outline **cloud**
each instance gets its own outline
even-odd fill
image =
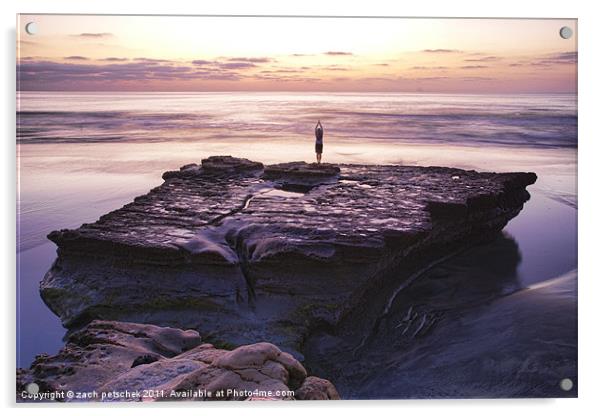
[[[107,58],[102,58],[101,61],[114,62],[121,62],[128,61],[128,58],[110,57],[105,57]]]
[[[236,70],[249,69],[257,67],[262,63],[273,62],[274,59],[262,57],[224,57],[216,60],[208,60],[200,59],[191,61],[192,64],[196,66],[218,68],[232,70]]]
[[[573,65],[577,63],[578,54],[575,50],[574,52],[568,52],[548,54],[542,56],[535,60],[530,63],[530,65],[537,66],[541,66],[548,67],[546,66],[565,65]]]
[[[243,66],[254,65],[250,63],[228,63],[214,67],[206,68],[198,68],[194,66],[184,65],[169,61],[169,64],[142,61],[138,61],[125,63],[108,61],[111,63],[100,64],[78,63],[67,63],[48,61],[32,61],[20,62],[17,66],[20,89],[25,90],[42,90],[50,88],[54,89],[76,85],[92,88],[96,86],[103,86],[109,83],[128,81],[143,83],[147,81],[221,80],[238,80],[243,76],[235,70]]]
[[[462,51],[454,49],[425,49],[421,51],[425,53],[461,53]]]
[[[474,76],[472,77],[461,77],[460,79],[463,81],[490,81],[495,80],[495,78],[489,77],[482,77]]]
[[[229,58],[226,60],[233,62],[239,62],[258,63],[264,63],[271,62],[274,60],[273,59],[265,57],[232,57],[234,58]]]
[[[114,35],[112,33],[104,32],[100,33],[83,33],[72,35],[71,34],[72,37],[87,38],[97,39],[100,38],[106,38],[111,37]]]
[[[261,81],[267,81],[290,82],[319,82],[324,80],[316,78],[301,75],[301,72],[295,73],[281,73],[278,70],[274,71],[266,70],[256,74],[250,75],[249,78]]]
[[[374,76],[372,77],[364,77],[357,79],[357,81],[362,82],[393,82],[397,81],[402,78],[398,77],[399,78],[378,77]]]
[[[550,59],[561,61],[563,61],[573,63],[577,61],[578,56],[578,52],[577,51],[573,51],[571,52],[567,52],[552,54],[550,57]]]
[[[264,70],[260,71],[261,73],[265,74],[269,74],[288,73],[300,73],[304,72],[299,69],[285,68],[276,68],[278,69],[268,70]]]
[[[202,71],[198,71],[194,73],[194,77],[198,79],[207,80],[232,81],[237,81],[241,79],[241,77],[239,74],[232,72],[222,72]]]
[[[61,63],[49,61],[26,62],[19,65],[19,71],[26,76],[39,77],[40,80],[59,80],[88,79],[92,77],[96,79],[116,80],[117,79],[148,79],[161,78],[169,74],[173,75],[178,74],[182,75],[191,71],[189,67],[158,66],[145,63],[103,64],[104,65]]]
[[[219,67],[227,69],[244,69],[256,67],[257,65],[253,63],[247,62],[228,62],[226,63],[218,63]]]
[[[329,65],[331,66],[326,66],[321,68],[323,69],[331,71],[346,71],[350,70],[350,68],[337,65]]]
[[[169,60],[165,59],[158,59],[142,57],[138,57],[140,58],[134,58],[135,61],[145,62],[148,63],[165,63],[170,62]]]
[[[466,65],[459,68],[467,70],[476,69],[481,69],[488,68],[488,66],[482,65]]]
[[[450,69],[446,66],[414,66],[409,69],[416,70],[445,70]]]
[[[324,55],[335,56],[351,56],[354,54],[350,52],[338,51],[327,51],[329,52],[324,52]]]
[[[443,76],[431,76],[427,77],[424,77],[412,78],[412,80],[419,81],[436,81],[445,80],[449,79],[449,77]]]
[[[499,57],[490,55],[491,56],[485,56],[480,58],[476,58],[464,59],[465,62],[491,62],[500,60],[500,58]]]
[[[72,55],[74,56],[68,56],[63,58],[66,60],[78,60],[80,61],[85,60],[89,60],[89,58],[82,56],[76,55]]]

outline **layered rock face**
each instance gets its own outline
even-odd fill
[[[269,340],[302,360],[303,339],[313,327],[333,327],[349,319],[360,333],[386,306],[391,293],[426,265],[460,249],[496,235],[521,209],[530,196],[525,188],[537,180],[534,173],[484,173],[437,167],[383,166],[309,164],[298,162],[267,166],[247,160],[221,156],[203,160],[201,165],[192,164],[164,174],[165,183],[129,204],[75,230],[54,231],[48,237],[58,245],[58,258],[41,283],[41,296],[67,327],[78,327],[94,319],[112,319],[196,329],[210,340],[232,346]]]
[[[35,383],[40,393],[53,392],[57,401],[141,401],[186,400],[321,400],[339,399],[337,391],[329,381],[315,377],[308,377],[305,368],[289,354],[281,351],[271,343],[261,343],[242,346],[232,351],[217,348],[207,343],[203,343],[197,331],[166,328],[149,325],[97,320],[70,334],[64,348],[55,356],[42,355],[37,357],[29,370],[21,370],[17,375],[17,397],[19,401],[40,400],[20,395],[31,389],[31,383]]]

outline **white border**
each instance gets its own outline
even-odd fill
[[[3,132],[2,143],[4,194],[2,209],[2,246],[0,262],[4,267],[2,296],[4,332],[1,343],[2,374],[0,391],[3,407],[8,407],[9,415],[20,410],[29,413],[38,411],[47,414],[74,414],[105,415],[107,407],[77,405],[44,407],[40,406],[14,407],[15,359],[15,127],[15,29],[16,13],[109,13],[132,14],[200,14],[305,15],[368,15],[466,17],[544,17],[579,18],[579,399],[539,400],[527,399],[513,400],[359,401],[336,403],[297,403],[289,405],[267,403],[237,404],[181,404],[177,412],[233,414],[243,412],[301,414],[320,412],[344,412],[352,415],[365,413],[375,407],[377,411],[389,413],[464,415],[476,414],[501,415],[518,412],[544,412],[549,415],[588,413],[601,406],[598,391],[601,371],[599,358],[600,334],[601,274],[599,258],[600,207],[599,184],[602,133],[600,127],[601,73],[600,44],[602,23],[594,1],[540,1],[508,0],[493,2],[463,0],[398,2],[377,0],[351,1],[300,0],[294,1],[219,1],[209,2],[174,0],[162,1],[105,0],[98,2],[59,0],[23,0],[18,3],[1,2],[3,38],[2,46],[2,96],[0,100]],[[156,406],[109,406],[114,412],[151,415],[167,413],[174,403]]]

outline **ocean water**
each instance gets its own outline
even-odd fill
[[[303,141],[311,132],[317,119],[322,120],[330,139],[386,140],[419,143],[465,143],[487,145],[515,145],[535,147],[576,148],[577,115],[575,95],[523,95],[515,96],[491,95],[381,94],[343,94],[233,93],[175,94],[162,93],[98,94],[20,93],[17,136],[20,143],[77,142],[82,143],[115,141],[119,142],[180,141],[244,139],[253,140],[280,138]]]
[[[575,95],[492,95],[273,93],[51,93],[23,92],[18,95],[17,136],[18,192],[17,265],[18,277],[17,350],[18,366],[28,366],[37,353],[55,353],[63,344],[64,329],[40,299],[37,285],[55,258],[55,246],[45,238],[51,230],[77,227],[121,206],[161,183],[161,173],[214,154],[228,154],[269,163],[296,160],[313,161],[314,124],[320,119],[325,128],[323,161],[333,163],[384,163],[449,166],[489,171],[534,171],[539,181],[528,188],[532,197],[519,216],[509,223],[503,234],[513,241],[512,256],[504,256],[509,246],[479,252],[478,261],[447,266],[448,276],[462,280],[471,269],[473,275],[498,259],[508,258],[499,281],[510,281],[512,294],[528,290],[531,297],[545,297],[536,313],[525,312],[526,327],[531,316],[546,316],[553,321],[558,290],[529,291],[533,285],[544,284],[569,273],[571,293],[562,292],[562,302],[576,305],[577,231],[577,112]],[[390,373],[373,375],[361,391],[343,388],[351,398],[396,377],[397,366],[390,365]],[[533,349],[540,325],[533,317],[533,334],[525,330],[511,345]],[[566,350],[556,352],[576,361],[576,334],[564,331]],[[498,306],[479,306],[470,317],[486,316],[480,322],[493,322]],[[485,346],[472,350],[495,362],[496,352]],[[486,336],[488,325],[482,324],[470,337]],[[499,291],[496,295],[508,305],[508,291]],[[420,346],[420,357],[428,357],[428,347]],[[421,372],[425,380],[431,380],[428,372]],[[420,396],[415,390],[406,393]],[[426,381],[430,392],[434,386]]]

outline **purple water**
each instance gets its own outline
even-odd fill
[[[291,140],[302,139],[311,131],[316,119],[322,120],[331,139],[389,140],[416,143],[458,143],[544,147],[576,147],[577,112],[575,95],[513,95],[385,94],[314,93],[310,94],[271,93],[190,93],[132,93],[128,94],[100,93],[28,93],[21,93],[18,135],[19,142],[81,142],[191,140],[205,139],[226,140],[234,137],[250,140],[279,137]]]

